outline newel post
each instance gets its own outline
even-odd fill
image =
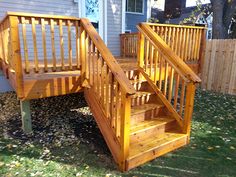
[[[80,43],[80,53],[81,69],[81,85],[84,87],[89,87],[88,79],[87,75],[88,75],[87,57],[87,46],[86,46],[88,43],[86,36],[86,32],[82,23],[81,21],[80,28],[80,39],[79,37]]]
[[[126,159],[128,158],[129,154],[130,135],[130,124],[131,106],[131,98],[127,93],[122,90],[121,95],[121,131],[120,135],[121,149],[121,155],[120,160],[119,167],[122,171],[126,171]]]
[[[186,93],[186,100],[184,116],[184,128],[183,126],[184,133],[188,134],[188,140],[189,142],[191,128],[191,124],[192,116],[194,105],[194,100],[195,92],[196,88],[195,83],[191,82],[187,84]]]
[[[10,66],[13,67],[14,72],[15,70],[16,82],[16,89],[18,98],[23,98],[24,96],[23,78],[22,63],[21,59],[20,40],[18,26],[19,22],[18,21],[18,17],[14,16],[9,16],[10,34],[10,62]]]
[[[206,29],[203,29],[202,31],[200,44],[199,57],[199,63],[198,72],[202,74],[204,59],[205,61],[205,56],[206,40]]]

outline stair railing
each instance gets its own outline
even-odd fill
[[[195,85],[201,81],[199,77],[195,74],[181,58],[175,54],[175,53],[157,33],[152,29],[148,23],[142,23],[138,25],[139,33],[139,45],[138,62],[140,70],[143,75],[154,89],[160,98],[166,106],[173,116],[178,122],[184,133],[190,134],[190,127],[193,109],[195,90]]]
[[[118,161],[120,168],[121,169],[125,170],[125,161],[129,154],[129,134],[130,122],[131,100],[131,95],[135,93],[135,90],[126,76],[124,72],[119,65],[95,29],[90,22],[86,19],[81,19],[80,44],[80,56],[82,63],[81,73],[83,77],[83,83],[85,87],[87,87],[91,94],[95,97],[94,99],[98,102],[102,109],[106,118],[104,124],[108,124],[110,128],[110,134],[113,134],[120,147],[120,152],[117,154],[113,154]],[[109,147],[109,141],[108,144]]]

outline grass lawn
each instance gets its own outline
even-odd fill
[[[236,176],[236,96],[232,96],[212,93],[198,90],[196,96],[192,127],[191,142],[189,145],[145,164],[126,173],[121,173],[117,170],[110,153],[88,108],[87,108],[82,94],[43,99],[32,101],[32,116],[34,133],[30,135],[26,135],[21,131],[19,104],[14,93],[0,94],[0,176],[8,177],[15,176],[59,176],[63,177],[78,176],[129,176],[134,177],[177,176],[181,177],[190,176],[204,176],[208,177],[213,176]]]

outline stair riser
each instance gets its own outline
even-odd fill
[[[132,70],[128,71],[124,71],[126,75],[128,78],[128,79],[132,80],[137,79],[139,79],[139,74],[138,70]]]
[[[131,106],[137,106],[145,104],[150,102],[156,98],[152,98],[155,97],[157,97],[153,94],[151,95],[144,95],[133,98],[132,98],[131,102]]]
[[[141,122],[145,120],[149,120],[156,117],[163,115],[165,115],[165,112],[164,107],[159,107],[161,108],[158,108],[146,111],[147,112],[142,112],[134,114],[131,115],[131,125],[134,125],[136,123]]]
[[[136,143],[138,141],[142,141],[144,140],[158,135],[158,139],[159,137],[161,138],[165,132],[169,130],[175,126],[176,126],[176,121],[172,120],[174,121],[169,122],[165,124],[159,125],[157,128],[156,126],[145,130],[143,131],[138,132],[134,134],[130,135],[130,143]]]
[[[187,136],[165,144],[149,151],[145,152],[141,155],[135,157],[126,161],[126,170],[129,170],[142,164],[149,161],[154,159],[160,156],[172,151],[181,147],[187,144]]]

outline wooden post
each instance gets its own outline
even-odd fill
[[[87,64],[86,51],[87,53],[86,48],[86,32],[83,26],[83,24],[81,24],[80,27],[80,53],[81,69],[81,83],[83,87],[89,87],[89,85],[88,81],[86,77],[87,74],[86,73],[87,67],[86,62]]]
[[[127,170],[126,169],[126,165],[125,160],[128,158],[129,154],[130,134],[130,123],[131,105],[131,97],[129,97],[122,89],[121,96],[121,130],[120,134],[121,148],[121,160],[119,164],[120,169],[123,171]]]
[[[139,32],[138,35],[138,57],[137,55],[138,63],[139,67],[143,68],[144,64],[144,35]]]
[[[22,128],[25,133],[31,133],[32,131],[31,113],[30,108],[30,101],[28,100],[26,101],[20,101],[21,112],[22,120]]]
[[[202,74],[203,69],[203,65],[205,56],[206,40],[206,29],[203,29],[202,32],[201,37],[201,41],[199,53],[200,53],[199,56],[200,56],[198,64],[199,64],[198,69],[198,73],[201,73]]]
[[[188,142],[190,138],[191,123],[193,110],[194,104],[195,89],[196,87],[195,88],[195,83],[191,82],[187,84],[186,93],[186,100],[184,116],[184,133],[188,134]]]
[[[9,17],[10,27],[10,34],[11,56],[11,60],[14,71],[15,69],[16,83],[16,90],[18,98],[23,98],[24,96],[23,79],[22,63],[21,58],[20,41],[18,27],[18,18],[15,16],[11,16]]]

